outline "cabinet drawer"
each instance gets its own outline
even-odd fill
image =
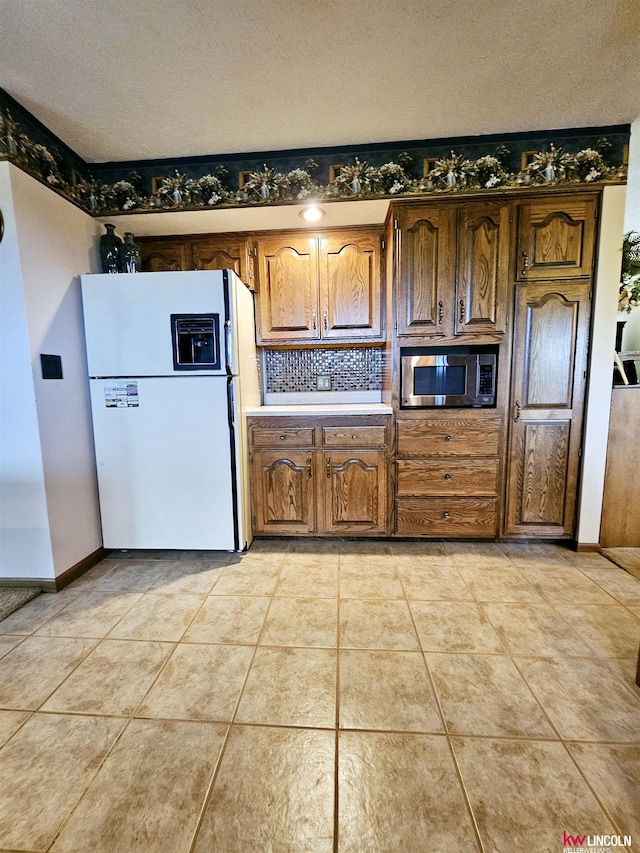
[[[491,498],[448,498],[398,499],[396,503],[397,511],[397,533],[401,535],[414,536],[451,537],[494,537],[496,533],[496,500]]]
[[[397,425],[398,455],[406,457],[451,456],[490,456],[498,454],[500,423],[499,419],[477,420],[421,420],[399,421]]]
[[[450,496],[454,495],[465,496],[495,496],[497,492],[497,483],[498,463],[497,459],[443,459],[422,460],[399,460],[397,464],[397,492],[399,496]]]
[[[381,426],[362,426],[360,427],[327,427],[323,428],[323,443],[325,447],[385,447],[385,427]]]
[[[313,429],[296,428],[292,429],[275,429],[253,428],[252,433],[253,447],[313,447]]]

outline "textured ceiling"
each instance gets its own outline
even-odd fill
[[[0,85],[89,162],[258,151],[627,123],[640,115],[640,0],[455,0],[159,0],[0,0]]]

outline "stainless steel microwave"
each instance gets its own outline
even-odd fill
[[[451,407],[495,407],[497,358],[495,353],[450,354],[441,352],[437,354],[401,354],[401,407],[406,408]]]

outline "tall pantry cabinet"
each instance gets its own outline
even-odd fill
[[[570,538],[574,535],[584,407],[594,253],[599,193],[580,190],[569,193],[551,189],[506,194],[497,200],[450,198],[393,205],[388,231],[394,235],[393,286],[393,395],[397,424],[395,483],[396,533],[401,535],[530,538]],[[498,353],[498,390],[495,409],[402,409],[398,397],[400,354],[404,347],[494,346]],[[497,442],[494,452],[476,457],[480,446],[472,435],[491,434]],[[443,428],[449,441],[442,455],[437,449],[439,435]],[[480,479],[471,475],[479,466],[484,472]]]
[[[578,478],[581,450],[589,333],[597,201],[595,196],[561,197],[524,203],[519,206],[519,226],[517,247],[509,437],[504,524],[504,534],[510,536],[561,538],[574,536]]]

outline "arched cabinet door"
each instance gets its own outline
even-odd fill
[[[259,272],[259,342],[264,343],[292,340],[314,340],[320,338],[320,324],[317,281],[317,238],[292,236],[286,240],[273,238],[257,241],[257,256]]]
[[[429,336],[446,334],[453,326],[452,307],[451,303],[455,240],[454,223],[454,212],[449,206],[397,206],[394,220],[396,237],[396,277],[397,331],[399,335]]]
[[[381,233],[364,234],[357,231],[352,232],[344,231],[321,237],[319,241],[319,266],[320,300],[322,315],[322,338],[327,339],[343,339],[378,338],[382,337],[381,308]]]
[[[509,238],[510,208],[508,202],[498,203],[476,203],[461,206],[457,211],[458,227],[457,259],[455,288],[456,292],[453,316],[455,334],[492,334],[505,332],[505,320],[506,288],[509,270]]]
[[[254,534],[290,534],[315,532],[316,525],[314,493],[314,462],[315,454],[313,450],[284,452],[280,450],[254,451],[253,458]]]
[[[518,281],[526,281],[572,279],[591,276],[592,270],[597,208],[597,197],[576,195],[571,197],[563,196],[520,204],[516,276]]]
[[[387,468],[385,451],[344,451],[324,452],[322,477],[324,482],[325,510],[325,532],[354,534],[361,532],[384,534],[386,532]]]
[[[517,287],[514,337],[515,347],[512,376],[509,449],[505,521],[505,534],[537,537],[565,538],[574,536],[577,488],[584,402],[584,391],[590,309],[589,283],[575,281],[553,285],[549,283]]]
[[[248,240],[235,238],[234,235],[194,238],[192,243],[193,261],[193,268],[197,270],[214,270],[231,269],[250,287],[252,287],[252,272],[249,260]]]
[[[181,241],[173,240],[138,238],[142,261],[142,271],[147,272],[176,271],[191,269],[187,245]]]

